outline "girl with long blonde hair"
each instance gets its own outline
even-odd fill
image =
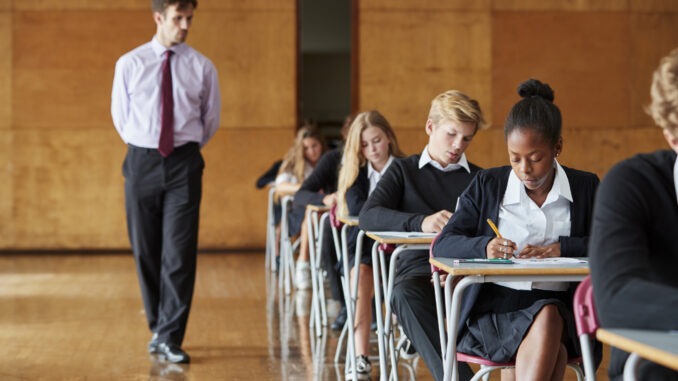
[[[400,149],[394,132],[390,124],[382,114],[373,110],[358,114],[349,129],[339,174],[337,197],[337,211],[340,216],[357,216],[368,196],[375,187],[394,159],[404,156]],[[374,292],[371,257],[369,250],[372,246],[371,242],[365,242],[363,246],[366,250],[361,255],[358,284],[358,295],[356,307],[355,333],[356,361],[356,378],[361,380],[369,378],[371,366],[368,356],[371,319],[371,302]],[[355,248],[357,239],[358,229],[354,227],[348,231],[348,247]],[[342,258],[350,264],[354,264],[354,253],[349,249],[349,258]],[[353,379],[353,372],[347,368],[346,379]],[[351,279],[355,278],[355,267],[351,272]]]

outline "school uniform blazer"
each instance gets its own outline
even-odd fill
[[[304,181],[294,196],[292,210],[289,214],[289,225],[290,237],[300,233],[307,205],[323,205],[323,200],[326,195],[336,192],[339,166],[341,162],[342,153],[342,149],[337,148],[327,152],[320,158],[316,166],[309,176]]]
[[[486,246],[496,235],[486,222],[487,217],[498,221],[499,211],[507,186],[511,169],[510,165],[481,171],[474,179],[461,197],[457,210],[447,224],[434,244],[433,253],[435,257],[458,258],[486,258]],[[570,205],[571,232],[569,237],[561,236],[559,240],[561,247],[561,257],[587,257],[587,243],[593,211],[594,197],[599,181],[595,174],[563,167],[569,182],[574,201]],[[481,285],[471,285],[464,294],[458,330],[462,330],[479,293]]]
[[[406,158],[394,159],[375,189],[370,195],[364,205],[359,216],[360,228],[369,231],[402,231],[421,232],[423,221],[427,216],[442,210],[454,210],[458,198],[464,191],[481,168],[469,162],[470,173],[462,168],[452,171],[446,172],[436,169],[430,163],[419,169],[420,154],[416,154]],[[421,251],[416,254],[407,255],[400,258],[398,266],[399,275],[407,274],[414,276],[430,276],[429,251]]]
[[[364,204],[368,197],[369,189],[369,184],[367,164],[359,169],[358,175],[352,186],[346,191],[346,203],[349,215],[352,216],[358,216]],[[357,241],[357,236],[360,229],[357,227],[349,227],[347,234],[347,243],[350,251],[354,249]],[[365,242],[363,242],[363,251],[362,255],[371,255],[371,240],[365,237]],[[353,262],[349,265],[352,266]]]
[[[349,215],[352,216],[358,216],[364,204],[368,197],[369,189],[369,182],[367,164],[359,169],[356,179],[351,187],[348,188],[346,194],[346,203]]]
[[[591,273],[596,307],[602,327],[671,330],[678,330],[678,242],[676,235],[678,224],[678,206],[673,171],[677,153],[668,149],[651,153],[637,155],[615,165],[604,178],[597,196],[589,249]],[[611,381],[621,379],[624,364],[629,354],[613,349],[608,370]],[[668,379],[643,374],[643,379]],[[673,379],[678,379],[678,372],[673,372]]]

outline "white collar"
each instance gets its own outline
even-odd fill
[[[556,169],[555,177],[553,185],[543,205],[545,205],[555,201],[561,196],[571,202],[573,202],[573,199],[570,186],[569,181],[565,172],[561,165],[554,159],[554,165]],[[518,177],[513,170],[511,170],[502,205],[519,204],[520,202],[522,194],[528,195],[522,182]]]
[[[393,157],[394,156],[390,155],[388,160],[382,169],[382,170],[378,172],[372,165],[372,163],[368,161],[367,164],[367,168],[368,174],[367,172],[368,179],[371,178],[374,173],[378,173],[382,177],[392,162],[393,161]]]
[[[435,168],[444,172],[448,172],[457,170],[463,167],[469,174],[471,171],[468,162],[464,153],[463,152],[458,162],[459,163],[452,163],[443,168],[440,163],[432,159],[428,151],[428,144],[424,149],[420,157],[419,164],[419,169],[423,168],[425,165],[430,164]]]

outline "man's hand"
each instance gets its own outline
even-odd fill
[[[441,231],[447,223],[451,217],[452,213],[446,210],[442,210],[434,214],[428,216],[423,220],[421,228],[422,232],[429,233],[437,233]]]

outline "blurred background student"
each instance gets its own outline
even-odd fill
[[[324,140],[318,129],[314,125],[307,124],[300,128],[297,133],[293,144],[284,157],[275,180],[276,195],[293,195],[300,187],[302,183],[313,171],[325,150]],[[303,244],[305,241],[306,228],[302,228],[303,213],[301,216],[289,212],[288,217],[289,235],[292,237],[302,233],[302,238],[300,250],[303,250]],[[276,242],[280,241],[279,213],[276,213]],[[276,253],[276,258],[279,258],[279,253]]]

